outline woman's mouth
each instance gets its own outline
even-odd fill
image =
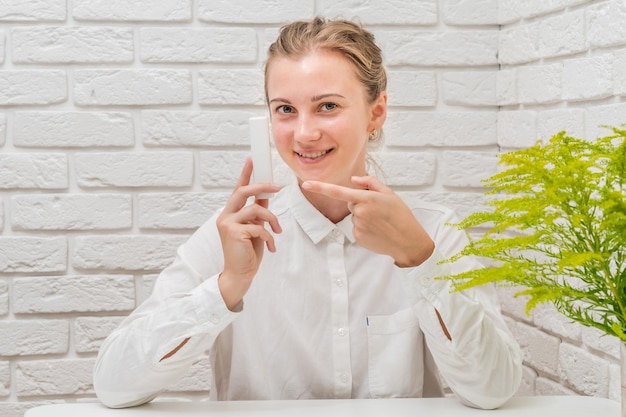
[[[294,153],[298,156],[302,158],[309,159],[316,159],[321,157],[329,153],[333,150],[333,148],[322,151],[312,152],[300,152],[294,151]]]

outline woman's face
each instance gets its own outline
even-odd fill
[[[274,142],[281,157],[293,171],[301,182],[307,180],[317,180],[351,187],[350,176],[366,174],[366,149],[370,132],[381,128],[386,115],[386,94],[382,93],[374,103],[368,102],[365,88],[357,78],[353,64],[338,52],[323,49],[313,51],[304,56],[296,58],[276,57],[269,64],[267,78],[267,90]]]

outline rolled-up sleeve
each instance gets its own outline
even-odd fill
[[[120,325],[102,344],[95,364],[93,380],[96,393],[103,404],[115,408],[135,406],[149,401],[184,375],[194,361],[202,355],[218,336],[236,317],[237,313],[230,311],[225,305],[218,287],[218,267],[212,272],[210,267],[200,272],[190,259],[203,256],[210,257],[211,245],[206,242],[201,228],[196,236],[179,248],[174,262],[160,274],[150,297],[123,321]],[[202,275],[210,272],[214,273],[205,280]],[[166,355],[175,350],[175,354],[163,359]]]
[[[454,272],[483,267],[475,259],[463,259],[453,264],[439,262],[460,250],[467,242],[465,234],[444,223],[454,220],[452,213],[448,213],[441,226],[434,234],[436,249],[429,259],[421,265],[410,269],[406,275],[406,283],[413,301],[427,345],[442,375],[455,394],[466,404],[473,407],[488,409],[497,408],[514,395],[520,385],[522,374],[522,357],[519,346],[508,329],[500,312],[500,306],[495,289],[491,284],[459,292],[452,292],[449,281],[435,278]],[[442,328],[437,312],[443,322],[448,334]]]

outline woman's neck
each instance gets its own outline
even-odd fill
[[[300,189],[305,197],[314,207],[334,224],[338,223],[346,217],[349,213],[347,202],[329,197],[325,195]]]

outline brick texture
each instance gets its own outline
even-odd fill
[[[74,19],[81,21],[104,21],[127,22],[144,21],[167,22],[177,22],[190,21],[192,14],[192,4],[191,0],[161,0],[157,2],[146,0],[133,1],[129,3],[123,0],[77,0],[73,2],[73,9],[71,13]]]
[[[133,34],[130,28],[67,27],[66,27],[31,27],[27,28],[15,28],[12,33],[12,46],[13,62],[26,64],[31,63],[130,63],[133,58]]]
[[[225,203],[248,155],[248,117],[265,113],[262,71],[267,49],[284,23],[320,14],[359,20],[372,30],[382,50],[389,77],[389,108],[382,145],[374,156],[387,181],[410,205],[423,201],[448,205],[462,217],[486,206],[481,180],[497,171],[497,152],[523,148],[563,130],[575,136],[592,138],[609,132],[600,126],[626,124],[626,3],[622,0],[424,0],[420,1],[250,0],[223,2],[211,0],[0,0],[0,321],[0,416],[20,417],[33,406],[56,401],[92,401],[91,371],[99,346],[125,316],[147,297],[160,270],[171,262],[179,245]],[[516,289],[500,288],[501,309],[524,354],[524,376],[519,395],[593,395],[619,400],[619,341],[570,322],[552,308],[542,305],[527,316]],[[211,368],[205,356],[165,393],[168,397],[207,398]],[[288,170],[274,151],[275,179],[282,184],[292,180]]]
[[[35,0],[27,2],[16,0],[4,0],[0,9],[0,21],[13,22],[23,22],[27,23],[34,22],[53,22],[64,21],[67,15],[66,0]]]
[[[4,356],[23,355],[35,355],[58,354],[67,353],[69,344],[69,335],[68,322],[65,320],[14,320],[0,323],[0,336],[2,337],[3,343],[0,349],[0,355]]]
[[[191,75],[188,70],[157,70],[153,69],[137,70],[126,69],[114,70],[101,70],[89,69],[74,71],[74,83],[73,94],[77,105],[81,106],[100,105],[112,106],[117,105],[157,105],[190,103],[192,98]]]
[[[0,33],[0,64],[2,64],[4,62],[5,58],[5,35],[4,33]]]
[[[6,140],[6,119],[7,119],[5,114],[0,114],[0,147],[4,145]]]
[[[153,63],[164,62],[213,63],[226,63],[231,64],[254,63],[257,57],[257,36],[255,30],[247,28],[220,28],[200,30],[201,29],[146,28],[141,30],[141,61]]]
[[[97,195],[69,194],[53,195],[21,195],[13,197],[11,202],[12,228],[16,230],[105,230],[130,228],[132,224],[132,203],[129,196],[121,194],[103,194]]]
[[[108,153],[80,153],[75,156],[77,183],[82,187],[88,188],[113,187],[181,187],[191,185],[192,180],[193,164],[192,154],[187,152],[138,152],[132,153],[124,152]]]
[[[28,278],[16,278],[14,282],[14,311],[19,314],[52,313],[124,311],[135,308],[135,290],[133,276],[123,275],[101,275],[91,276],[74,276],[70,275]]]
[[[131,147],[134,143],[134,126],[132,114],[128,112],[108,112],[96,111],[92,112],[40,111],[21,111],[15,113],[13,120],[13,142],[16,147],[33,148],[76,147],[84,148],[111,147]]]
[[[6,280],[0,280],[0,317],[5,316],[8,312],[8,298],[9,293],[8,284]]]
[[[60,103],[66,100],[68,96],[66,71],[61,70],[3,70],[0,74],[0,106],[19,105],[47,105]]]

